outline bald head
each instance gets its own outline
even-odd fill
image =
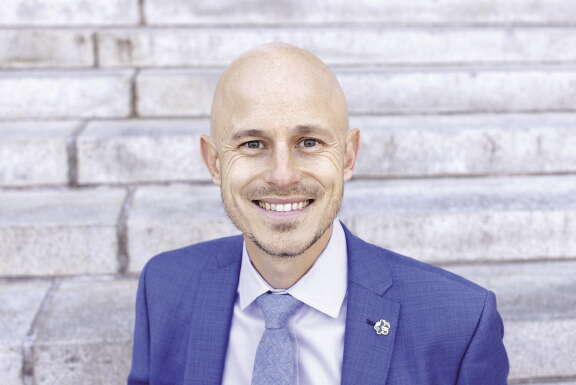
[[[272,43],[257,47],[238,57],[224,72],[219,80],[213,100],[211,118],[211,135],[217,137],[226,132],[229,127],[240,123],[246,117],[268,112],[276,114],[274,120],[281,122],[285,114],[290,114],[295,111],[316,110],[320,113],[329,114],[335,129],[343,131],[348,129],[347,103],[341,88],[334,74],[324,63],[310,52],[294,46],[282,43]]]

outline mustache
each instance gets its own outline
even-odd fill
[[[315,199],[321,195],[321,188],[317,185],[304,184],[300,185],[294,185],[284,189],[281,189],[274,186],[259,186],[252,189],[248,191],[246,195],[249,200],[257,200],[262,197],[272,196],[281,197],[287,197],[296,195],[300,195],[308,197]]]

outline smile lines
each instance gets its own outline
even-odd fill
[[[255,201],[260,207],[264,209],[269,211],[286,212],[298,210],[301,210],[309,205],[313,200],[304,200],[302,201],[282,204],[280,203],[270,203],[262,201]]]

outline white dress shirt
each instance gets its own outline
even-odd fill
[[[345,235],[340,222],[336,219],[333,224],[331,237],[326,247],[314,264],[303,277],[287,290],[277,290],[270,287],[254,268],[244,245],[237,297],[235,304],[223,377],[222,385],[251,385],[253,367],[257,348],[265,328],[262,312],[254,301],[259,296],[268,291],[282,293],[287,292],[305,304],[289,319],[288,328],[295,338],[298,367],[296,385],[340,384],[345,332],[347,275],[347,252]]]

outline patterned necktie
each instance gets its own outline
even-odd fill
[[[265,318],[265,330],[258,346],[253,370],[252,385],[294,385],[296,381],[296,356],[294,338],[289,332],[287,325],[289,318],[304,304],[288,294],[278,294],[264,293],[255,300],[262,310]]]

